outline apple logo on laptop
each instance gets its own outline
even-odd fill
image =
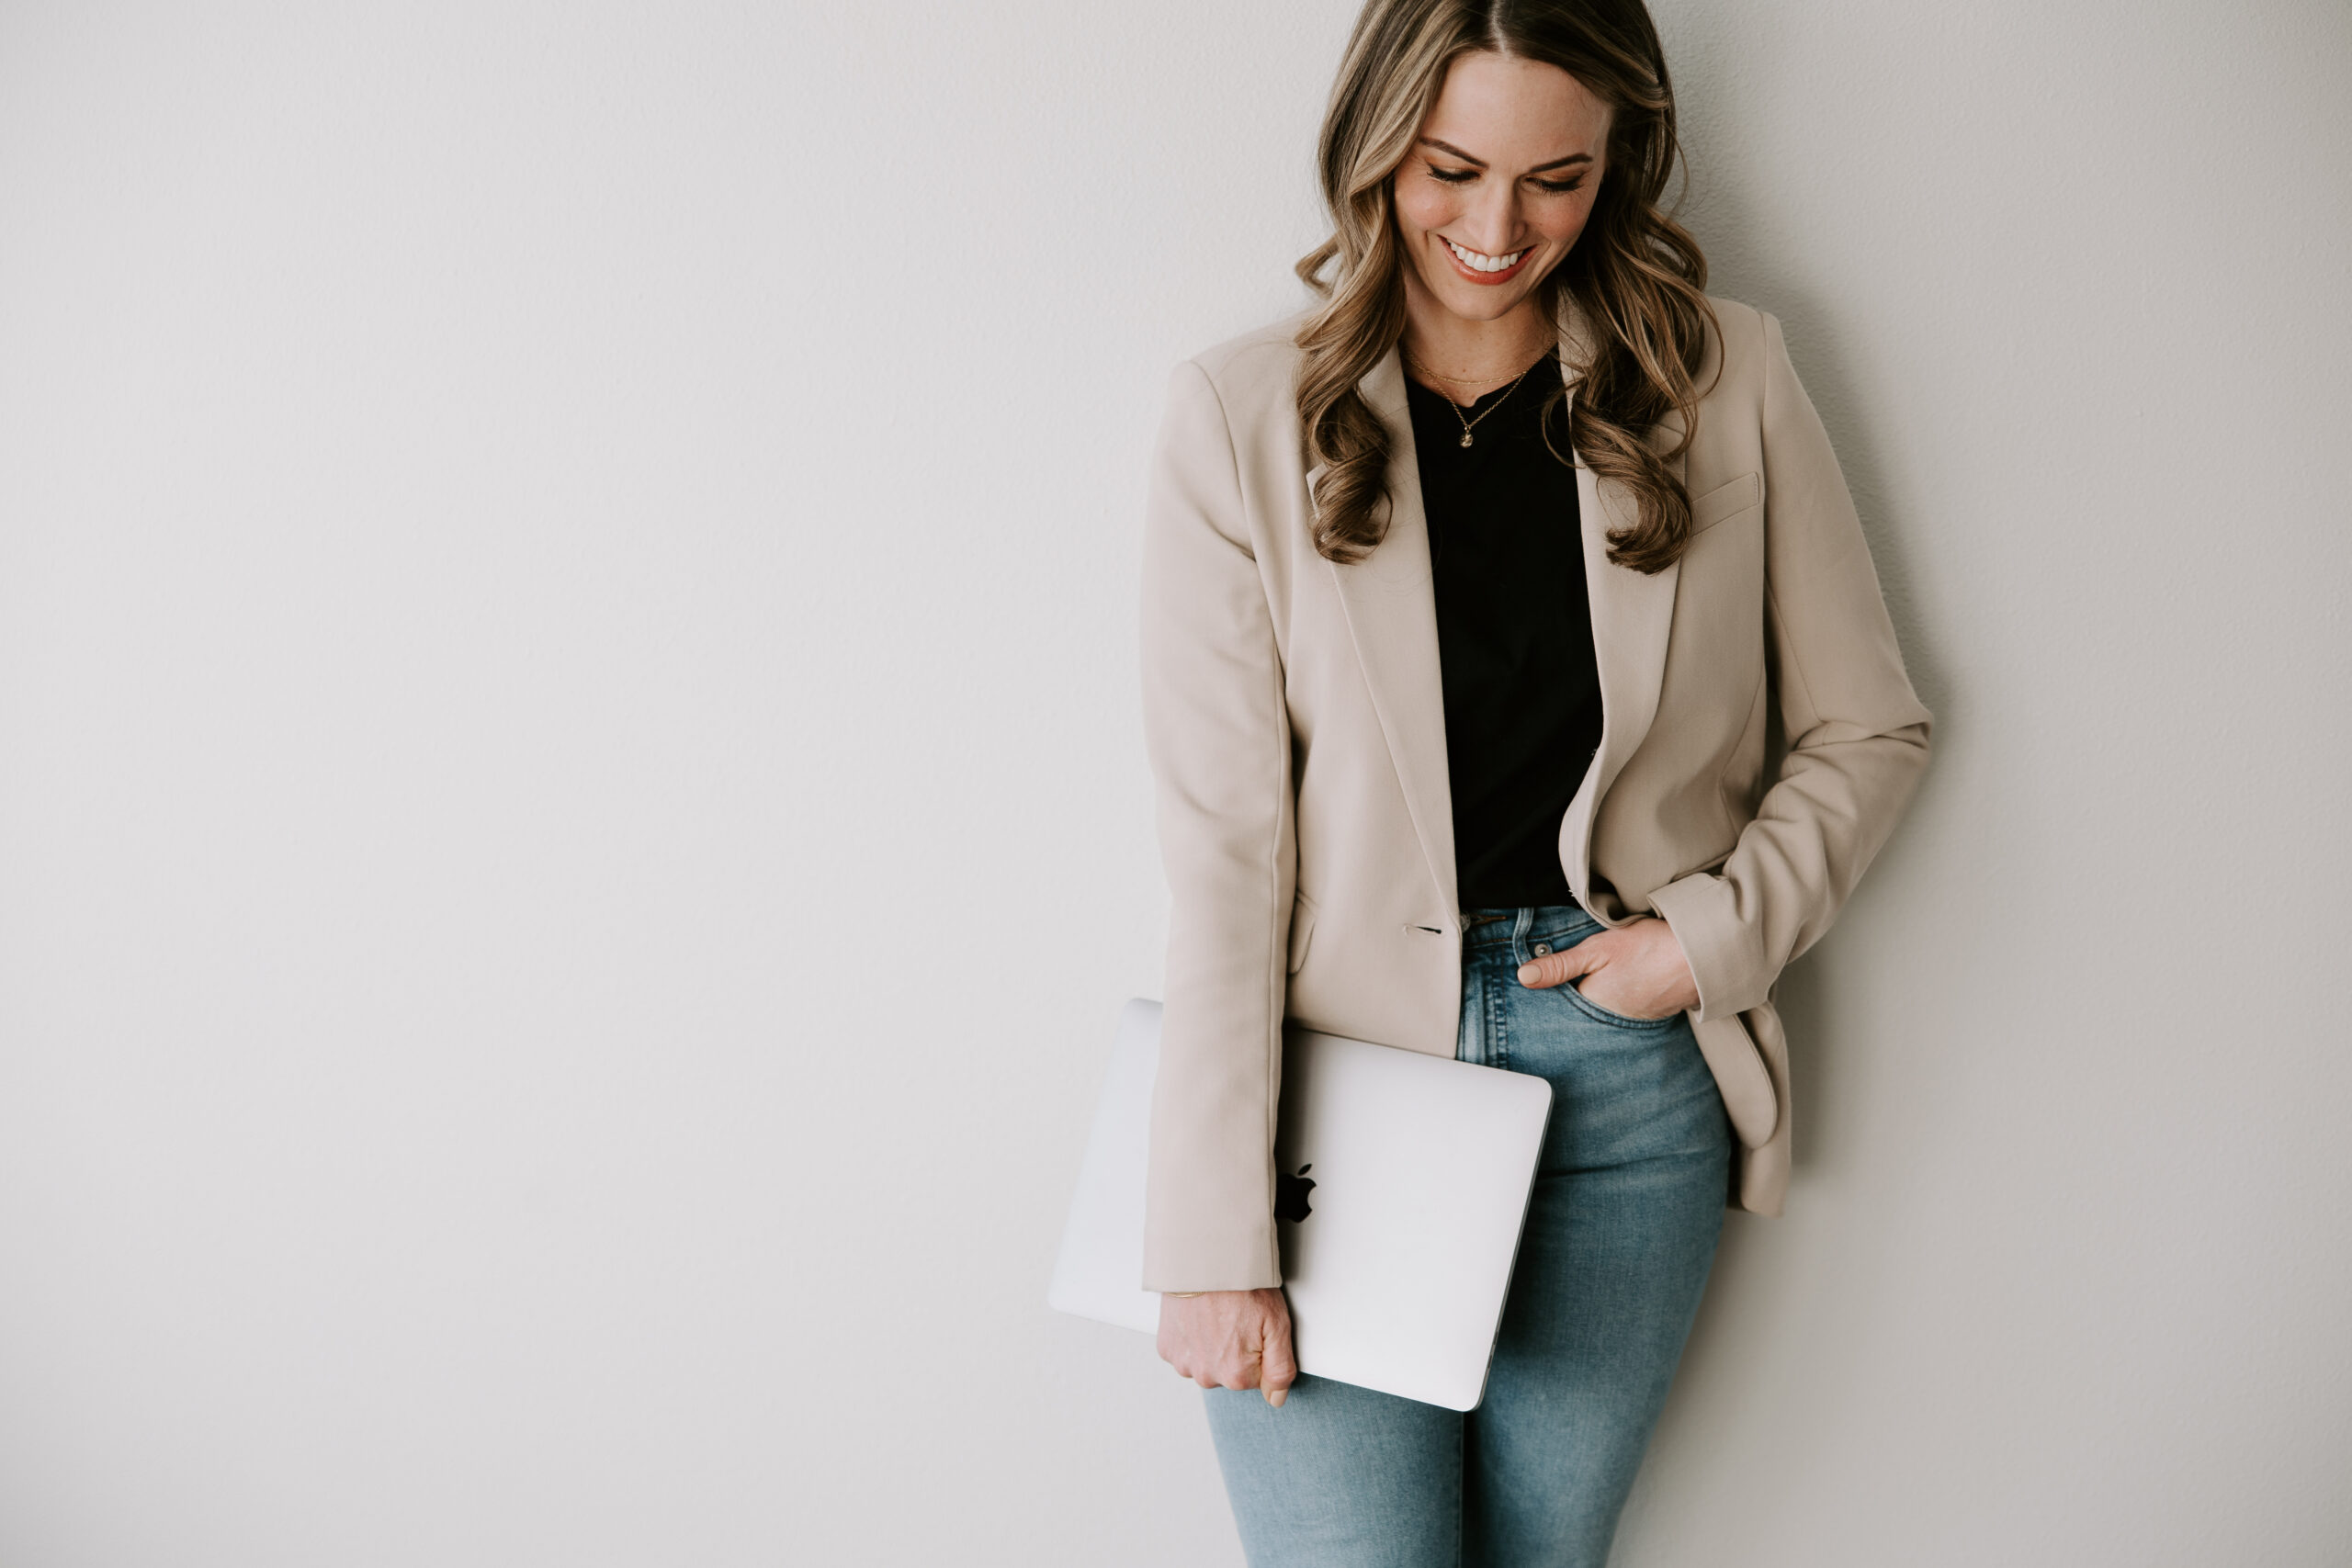
[[[1277,1219],[1296,1223],[1303,1222],[1310,1214],[1309,1193],[1317,1183],[1306,1178],[1311,1168],[1310,1164],[1301,1166],[1296,1176],[1277,1172],[1274,1213]]]

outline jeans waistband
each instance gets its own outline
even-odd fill
[[[1554,948],[1571,944],[1604,928],[1580,906],[1573,905],[1464,910],[1464,950],[1505,948],[1541,942]]]

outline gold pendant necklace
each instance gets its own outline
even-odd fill
[[[1448,407],[1455,412],[1463,427],[1460,447],[1470,448],[1474,444],[1473,432],[1476,424],[1488,417],[1507,401],[1510,396],[1532,370],[1534,363],[1543,363],[1540,356],[1508,386],[1495,402],[1473,419],[1464,415],[1460,406],[1453,401],[1450,395],[1442,394]],[[1450,378],[1434,376],[1406,355],[1407,362],[1426,379],[1445,380]]]

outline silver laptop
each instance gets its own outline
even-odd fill
[[[1277,1231],[1300,1371],[1458,1410],[1479,1404],[1550,1108],[1551,1088],[1543,1078],[1293,1028],[1286,1033],[1277,1141]],[[1140,998],[1126,1003],[1047,1300],[1058,1311],[1156,1333],[1160,1297],[1141,1288],[1148,1130],[1159,1035],[1160,1005]]]

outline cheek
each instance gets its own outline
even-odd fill
[[[1435,182],[1420,180],[1399,183],[1396,195],[1396,209],[1400,223],[1408,231],[1436,229],[1458,217],[1459,204],[1453,193]]]
[[[1592,202],[1577,202],[1573,207],[1564,207],[1558,211],[1547,211],[1538,223],[1544,238],[1554,244],[1576,244],[1576,237],[1585,231],[1585,219],[1592,215]]]
[[[1584,199],[1572,204],[1564,204],[1556,210],[1544,214],[1538,220],[1537,226],[1547,241],[1566,246],[1572,245],[1582,231],[1589,217],[1593,205],[1592,199]]]

